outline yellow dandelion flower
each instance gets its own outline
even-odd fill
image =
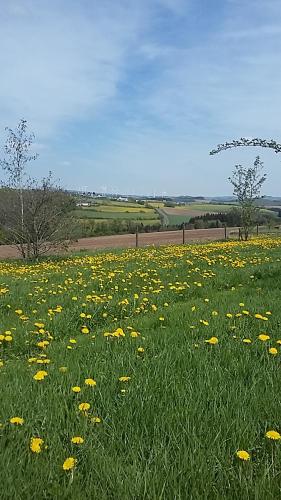
[[[266,436],[268,439],[277,440],[281,439],[281,437],[280,433],[274,430],[271,430],[266,432]]]
[[[43,348],[47,347],[48,344],[49,346],[49,341],[45,340],[43,341],[41,341],[37,343],[37,346],[41,348]]]
[[[137,347],[137,352],[140,353],[144,353],[145,349],[143,347],[139,347],[138,349]]]
[[[73,469],[75,466],[78,460],[72,457],[68,457],[64,462],[62,466],[63,470],[67,471]]]
[[[71,442],[74,444],[82,444],[84,443],[84,439],[80,436],[76,436],[71,438]]]
[[[81,391],[81,387],[77,386],[74,386],[70,389],[75,393],[79,393]]]
[[[91,422],[94,423],[101,423],[101,418],[96,416],[95,416],[91,418]]]
[[[79,406],[79,410],[82,411],[86,411],[90,409],[90,404],[86,402],[82,403],[80,403]]]
[[[272,355],[277,355],[278,354],[278,350],[276,348],[272,347],[273,348],[269,348],[269,353]]]
[[[271,337],[266,334],[260,334],[258,337],[258,339],[262,341],[266,341],[270,339],[270,338]]]
[[[211,345],[214,345],[218,343],[218,338],[216,337],[212,337],[209,339],[205,340],[205,342]]]
[[[44,379],[48,374],[45,370],[41,370],[37,372],[33,377],[34,380],[39,381],[44,380]]]
[[[247,451],[243,450],[238,450],[236,453],[237,457],[242,460],[245,461],[251,460],[250,459],[250,455]]]
[[[85,326],[81,328],[81,332],[84,334],[88,334],[89,333],[89,329]]]
[[[263,316],[260,314],[258,313],[253,316],[257,319],[263,319]]]
[[[30,443],[30,448],[32,452],[36,453],[40,453],[42,450],[41,448],[44,442],[43,439],[36,437],[32,437]]]
[[[85,385],[92,386],[96,386],[96,384],[97,384],[95,380],[91,378],[87,378],[86,380],[85,378]]]
[[[12,424],[19,425],[23,425],[24,421],[25,420],[21,417],[13,417],[11,418],[10,419],[10,423]]]
[[[135,331],[132,331],[130,334],[131,337],[134,338],[138,337],[139,335],[139,333]]]
[[[250,340],[252,339],[247,338],[243,339],[243,343],[248,344],[249,344],[253,341]]]
[[[119,376],[119,381],[124,382],[126,382],[130,380],[132,378],[128,376],[121,376],[120,378]]]

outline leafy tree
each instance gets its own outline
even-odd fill
[[[234,188],[233,193],[237,198],[241,209],[242,233],[242,239],[248,240],[250,227],[253,225],[257,211],[259,210],[256,204],[256,200],[260,197],[261,188],[266,179],[266,174],[262,174],[263,166],[263,162],[261,162],[260,157],[256,156],[253,167],[246,168],[241,165],[236,165],[232,175],[229,179]]]
[[[271,139],[270,140],[257,138],[250,139],[244,138],[240,138],[240,139],[227,142],[220,144],[214,149],[210,153],[211,156],[225,150],[238,147],[247,147],[251,146],[256,147],[256,146],[260,147],[273,149],[277,153],[281,153],[281,144]]]
[[[72,226],[71,221],[71,213],[75,205],[70,195],[54,184],[51,173],[39,183],[27,176],[27,164],[39,156],[31,152],[34,136],[27,133],[27,120],[21,120],[15,130],[7,128],[8,136],[4,148],[5,158],[0,160],[0,164],[7,175],[7,181],[2,183],[0,194],[0,229],[2,242],[16,246],[23,258],[36,258],[50,250],[65,245],[66,240],[70,239]]]

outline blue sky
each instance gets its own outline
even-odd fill
[[[257,154],[261,154],[269,178],[264,188],[265,194],[280,195],[281,155],[255,148],[231,150],[212,157],[207,153],[218,143],[241,136],[271,138],[281,141],[280,113],[281,109],[281,0],[18,0],[0,0],[0,143],[5,139],[4,126],[13,128],[22,116],[27,119],[36,137],[35,148],[41,156],[32,166],[32,174],[42,177],[50,168],[65,187],[124,193],[212,195],[232,193],[227,179],[236,163],[251,164]]]

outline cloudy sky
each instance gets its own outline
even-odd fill
[[[227,179],[236,163],[251,164],[257,154],[261,154],[269,178],[264,189],[266,194],[281,195],[281,157],[270,151],[255,148],[231,150],[210,157],[208,153],[218,143],[243,136],[281,139],[281,0],[0,0],[0,144],[5,138],[4,126],[14,127],[20,118],[25,117],[36,136],[35,147],[41,156],[32,166],[32,173],[42,177],[50,168],[65,187],[121,193],[215,195],[232,193]]]

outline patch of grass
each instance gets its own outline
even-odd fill
[[[87,210],[82,209],[78,209],[74,212],[76,217],[82,219],[84,218],[89,219],[91,218],[96,219],[101,219],[112,220],[116,219],[129,220],[153,220],[158,218],[158,214],[151,212],[123,212],[111,211],[107,212],[87,209]]]
[[[193,216],[189,215],[185,215],[169,214],[166,213],[166,214],[168,221],[168,225],[174,226],[175,225],[179,225],[183,223],[188,223],[190,219]]]
[[[1,367],[0,372],[1,405],[0,410],[0,473],[3,498],[54,499],[141,499],[202,498],[206,499],[279,498],[281,483],[280,474],[281,440],[271,441],[265,435],[268,430],[281,431],[280,369],[281,281],[281,239],[259,239],[244,243],[233,242],[140,249],[72,256],[68,258],[45,259],[38,263],[4,262],[0,264]],[[33,453],[29,447],[32,436],[44,439],[41,453]],[[77,460],[74,469],[66,471],[61,467],[68,456]],[[238,449],[249,452],[250,460],[244,462],[235,455]],[[48,372],[44,380],[36,381],[33,377],[40,369]],[[11,417],[23,417],[23,426],[10,423]],[[70,439],[76,435],[84,438],[83,444],[73,444]],[[90,404],[88,411],[79,411],[79,404],[85,402]],[[94,379],[96,386],[85,385],[86,378]],[[259,340],[260,333],[268,333],[269,340]],[[81,392],[73,393],[73,386],[80,386]],[[277,354],[271,354],[268,348],[277,348]],[[131,377],[126,381],[119,381],[122,376]],[[216,338],[213,345],[205,341]]]
[[[105,205],[104,205],[99,206],[94,208],[96,211],[107,212],[114,212],[121,213],[119,212],[132,213],[149,213],[153,215],[155,213],[153,209],[144,207],[141,207],[140,205],[132,207],[128,206]],[[90,210],[93,208],[91,207],[87,208],[86,206],[85,211]]]

